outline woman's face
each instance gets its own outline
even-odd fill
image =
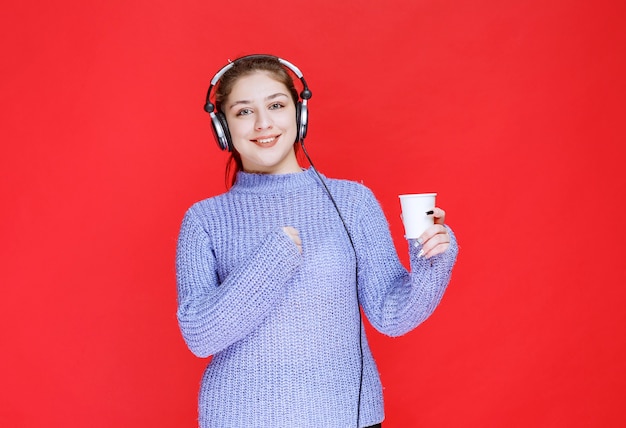
[[[223,112],[227,121],[234,148],[240,154],[244,170],[248,172],[276,174],[281,174],[301,171],[295,155],[294,147],[297,131],[295,105],[288,89],[284,84],[274,79],[266,72],[259,71],[241,78],[234,84],[229,96],[223,104]]]

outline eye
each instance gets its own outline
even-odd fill
[[[279,102],[278,102],[271,104],[269,107],[270,110],[275,110],[280,109],[284,107],[284,104]]]
[[[236,116],[246,116],[252,114],[252,110],[248,108],[244,108],[240,110],[236,113]]]

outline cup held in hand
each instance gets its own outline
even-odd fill
[[[405,230],[405,239],[417,239],[426,229],[434,224],[434,219],[432,215],[428,215],[427,212],[432,211],[435,207],[435,201],[436,193],[423,193],[419,194],[407,194],[399,195],[402,213],[402,218]]]

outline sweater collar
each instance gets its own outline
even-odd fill
[[[283,174],[271,174],[249,173],[242,171],[238,172],[234,186],[229,190],[232,192],[246,192],[279,193],[296,189],[306,186],[317,184],[319,180],[313,168],[308,168],[299,172]]]

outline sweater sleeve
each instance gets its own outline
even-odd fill
[[[301,263],[302,258],[297,248],[285,233],[279,228],[270,232],[254,251],[232,270],[229,275],[220,282],[216,268],[216,259],[212,249],[209,235],[196,218],[191,208],[184,217],[179,234],[176,259],[176,269],[178,300],[177,318],[184,339],[191,351],[199,357],[206,357],[214,354],[243,338],[255,329],[281,297],[283,288]]]
[[[417,257],[421,248],[415,240],[409,240],[410,272],[400,263],[383,211],[371,191],[367,190],[362,204],[355,244],[358,256],[358,274],[360,302],[366,315],[373,326],[382,333],[392,336],[400,336],[410,331],[428,318],[438,305],[450,280],[451,272],[457,256],[458,248],[455,235],[447,225],[451,238],[451,244],[445,252],[428,259]]]

